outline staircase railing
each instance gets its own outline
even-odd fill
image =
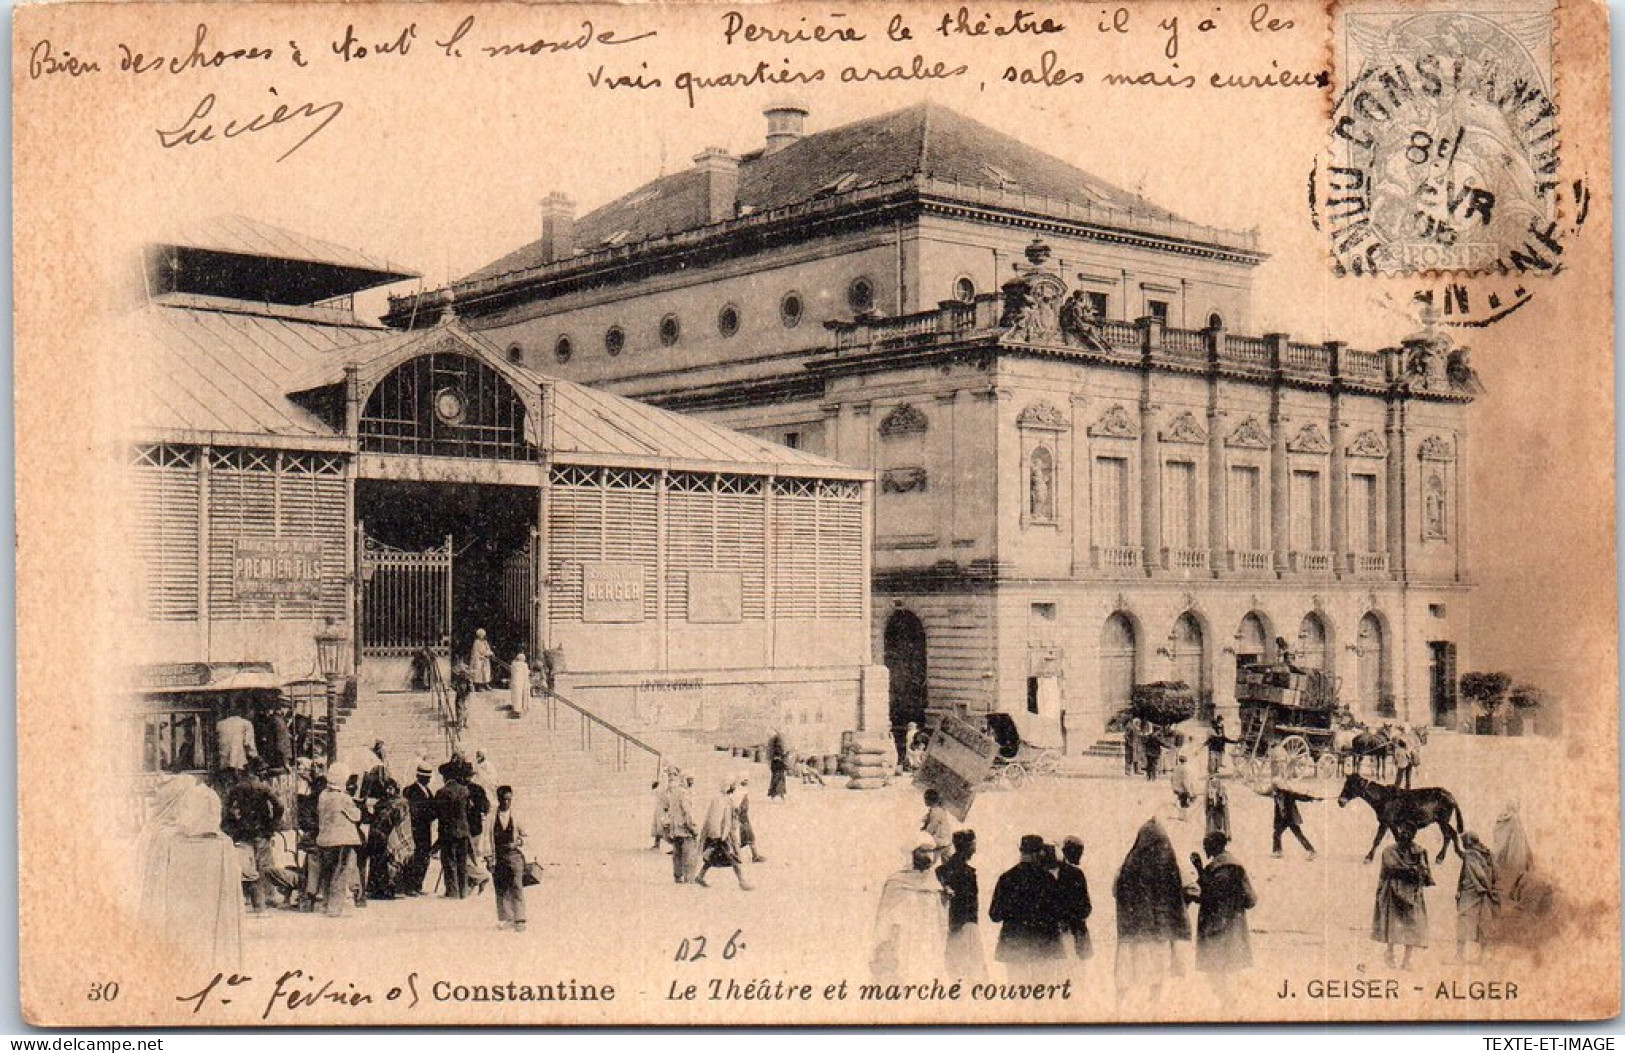
[[[448,757],[459,752],[459,725],[454,696],[442,672],[438,656],[434,656],[427,664],[427,678],[436,713],[441,723],[447,742]]]
[[[580,747],[583,752],[593,753],[595,734],[600,744],[607,739],[611,746],[611,762],[617,772],[628,771],[633,751],[643,751],[654,760],[654,779],[659,780],[664,760],[660,751],[561,695],[542,688],[538,692],[545,702],[549,730],[558,730],[561,717],[560,704],[577,716]],[[563,719],[569,721],[566,714]]]

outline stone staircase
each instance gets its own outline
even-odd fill
[[[468,727],[458,733],[458,748],[472,761],[477,750],[484,753],[499,782],[512,785],[521,796],[532,800],[578,793],[647,796],[657,773],[657,759],[561,701],[535,696],[525,717],[512,717],[506,690],[471,694],[468,705]],[[353,712],[340,719],[340,756],[369,748],[377,739],[386,742],[392,771],[398,780],[410,781],[420,757],[437,767],[449,754],[449,743],[430,692],[363,691]],[[696,777],[696,785],[709,789],[721,776],[749,768],[753,781],[760,778],[765,793],[767,765],[752,765],[678,736],[669,735],[648,743],[662,754],[661,764],[675,764]]]

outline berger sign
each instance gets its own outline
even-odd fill
[[[323,590],[324,542],[314,539],[243,539],[235,540],[233,559],[233,579],[236,599],[320,601]]]
[[[639,622],[643,620],[645,591],[644,569],[640,564],[596,562],[582,564],[583,584],[583,621],[591,623],[620,623]]]

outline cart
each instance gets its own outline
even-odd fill
[[[1338,679],[1320,670],[1303,670],[1284,663],[1244,666],[1237,673],[1237,697],[1241,712],[1240,769],[1251,779],[1337,777],[1339,765],[1334,743],[1334,714],[1338,708]]]
[[[987,732],[997,742],[999,750],[983,786],[989,788],[1019,789],[1033,778],[1055,775],[1060,769],[1059,751],[1033,745],[1022,740],[1013,718],[1007,713],[993,713],[986,716]]]

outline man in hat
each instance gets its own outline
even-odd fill
[[[1002,924],[994,959],[1004,963],[1013,982],[1040,982],[1054,971],[1057,962],[1064,954],[1061,939],[1062,908],[1057,882],[1045,864],[1046,845],[1041,835],[1029,834],[1022,837],[1019,844],[1020,862],[998,878],[989,909],[989,920]]]
[[[1065,942],[1071,942],[1073,959],[1081,961],[1092,957],[1093,951],[1087,923],[1092,911],[1087,879],[1081,867],[1085,844],[1078,836],[1067,836],[1063,842],[1061,851],[1062,859],[1055,876],[1060,905],[1060,918]]]
[[[416,771],[416,781],[405,789],[402,795],[407,802],[414,841],[413,855],[401,879],[400,887],[405,896],[420,896],[431,856],[436,815],[435,797],[430,788],[433,771],[427,762],[419,762]]]
[[[318,832],[316,842],[320,864],[320,881],[318,893],[329,916],[341,915],[354,898],[351,887],[356,875],[355,857],[362,840],[360,829],[361,810],[346,788],[351,772],[341,764],[336,763],[328,769],[326,784],[318,801]]]
[[[455,757],[440,768],[444,784],[435,796],[436,819],[438,824],[445,897],[460,899],[466,897],[468,882],[468,868],[472,853],[473,828],[470,823],[471,797],[466,781],[472,769],[459,757]]]
[[[249,868],[245,866],[243,883],[250,913],[260,913],[274,898],[274,886],[269,872],[273,867],[271,840],[280,828],[285,808],[262,778],[263,764],[256,764],[224,795],[222,831],[252,856],[253,876],[249,877]]]

